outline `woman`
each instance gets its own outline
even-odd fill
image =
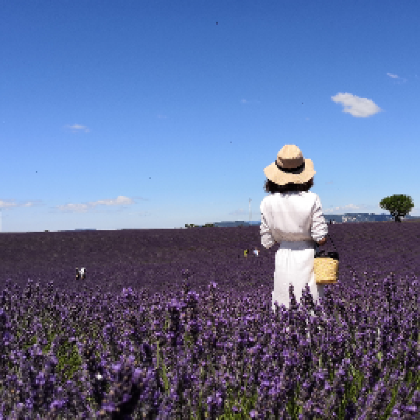
[[[286,145],[278,152],[276,161],[263,170],[267,178],[264,191],[272,193],[263,199],[260,206],[261,216],[261,223],[260,232],[262,245],[267,249],[279,242],[281,247],[276,251],[275,261],[274,288],[272,295],[272,308],[275,312],[274,302],[289,308],[290,299],[289,294],[289,283],[293,284],[295,297],[299,304],[305,284],[308,284],[315,303],[319,302],[319,297],[324,297],[324,285],[316,284],[314,274],[314,241],[320,245],[325,245],[328,226],[323,216],[321,203],[317,194],[309,191],[313,184],[313,178],[316,172],[313,163],[310,159],[304,159],[301,151],[296,145]]]

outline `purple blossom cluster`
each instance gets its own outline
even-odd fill
[[[401,223],[378,222],[328,226],[340,256],[338,284],[325,286],[325,298],[315,305],[307,286],[299,303],[290,285],[290,309],[276,305],[276,312],[271,307],[276,246],[269,250],[261,248],[259,227],[213,228],[207,227],[184,230],[148,230],[18,233],[0,235],[0,358],[0,419],[309,419],[365,420],[376,419],[420,419],[420,287],[417,278],[420,273],[420,223],[409,221]],[[86,267],[86,276],[74,276],[75,267]],[[262,250],[244,257],[244,248]]]

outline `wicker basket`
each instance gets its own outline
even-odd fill
[[[333,284],[337,283],[338,276],[339,270],[339,257],[338,252],[332,252],[318,251],[319,247],[316,243],[316,252],[314,258],[314,269],[316,284]],[[334,247],[335,249],[335,245],[332,241]]]

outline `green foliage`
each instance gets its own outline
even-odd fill
[[[380,207],[390,212],[393,217],[395,217],[395,221],[400,221],[400,216],[404,216],[411,211],[414,206],[411,196],[401,195],[395,195],[387,197],[381,200],[379,204]]]

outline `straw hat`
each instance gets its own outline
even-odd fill
[[[310,180],[316,173],[312,160],[308,159],[304,159],[301,150],[295,145],[286,145],[278,152],[276,161],[265,168],[264,169],[264,173],[268,179],[278,185],[284,185],[288,183],[302,184]]]

